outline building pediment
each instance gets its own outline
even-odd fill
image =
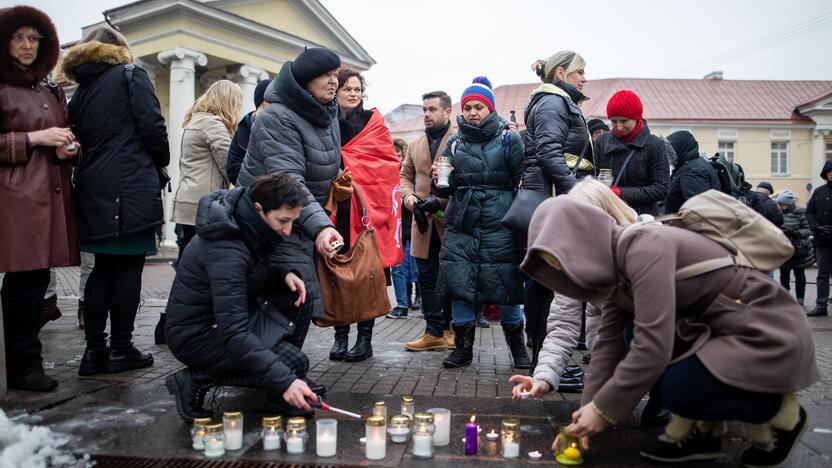
[[[128,37],[134,49],[166,37],[180,35],[203,41],[214,41],[239,50],[252,50],[248,43],[255,41],[266,49],[279,50],[289,56],[297,55],[307,47],[327,47],[336,51],[346,65],[365,71],[375,63],[371,56],[361,47],[317,0],[271,0],[280,3],[290,3],[324,40],[317,41],[288,32],[227,10],[240,4],[261,3],[262,11],[269,12],[269,2],[253,2],[226,0],[210,2],[201,2],[193,0],[141,0],[105,12],[105,16]],[[178,26],[166,28],[161,25],[178,22]]]

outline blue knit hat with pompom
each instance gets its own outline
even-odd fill
[[[465,89],[462,95],[460,106],[463,107],[468,100],[478,100],[484,103],[492,113],[495,109],[495,99],[492,88],[492,85],[488,78],[484,76],[480,76],[472,79],[472,85]]]

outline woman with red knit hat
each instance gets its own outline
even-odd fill
[[[607,102],[607,115],[612,124],[612,131],[602,135],[595,143],[596,165],[602,169],[611,169],[614,182],[612,189],[618,195],[639,214],[658,215],[658,203],[666,198],[670,175],[669,165],[672,149],[663,139],[651,133],[648,127],[644,124],[642,101],[636,93],[630,90],[622,90],[615,93]]]

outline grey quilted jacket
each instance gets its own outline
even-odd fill
[[[277,77],[266,90],[265,101],[270,104],[254,121],[249,144],[238,179],[238,185],[250,186],[255,177],[279,171],[285,172],[303,184],[307,193],[308,204],[303,208],[297,223],[308,238],[313,239],[320,230],[332,224],[322,207],[326,202],[333,180],[339,173],[341,163],[340,132],[337,120],[337,106],[322,106],[293,78],[290,61],[285,63]]]

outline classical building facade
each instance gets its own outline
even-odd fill
[[[832,81],[789,81],[723,80],[721,73],[714,73],[701,80],[661,79],[633,79],[623,78],[592,80],[586,83],[584,93],[591,98],[581,106],[586,118],[606,118],[606,104],[610,96],[621,89],[631,89],[642,97],[645,117],[652,132],[664,136],[681,129],[690,131],[699,142],[701,151],[712,155],[718,151],[742,165],[748,180],[754,185],[763,180],[771,181],[776,191],[791,190],[801,198],[799,204],[805,204],[812,189],[822,183],[819,174],[825,161],[832,158]],[[498,111],[505,119],[513,109],[522,128],[523,114],[531,93],[540,83],[498,86],[494,91]],[[409,140],[421,134],[424,128],[421,117],[388,123],[392,134]],[[455,104],[454,115],[459,115],[459,105]]]
[[[154,83],[167,124],[171,149],[171,162],[168,169],[175,189],[179,178],[180,147],[184,115],[195,99],[214,82],[220,79],[231,79],[240,85],[244,93],[243,112],[254,109],[253,94],[258,81],[275,76],[285,61],[291,60],[307,47],[327,47],[337,52],[345,66],[359,70],[367,70],[376,62],[333,16],[316,0],[140,0],[103,12],[104,18],[127,38],[135,59],[149,74]],[[172,222],[165,225],[164,243],[169,246],[175,241]],[[168,220],[172,201],[172,194],[166,194],[165,210]],[[95,28],[104,22],[84,27],[82,37]],[[73,88],[71,84],[65,88],[70,98]]]

